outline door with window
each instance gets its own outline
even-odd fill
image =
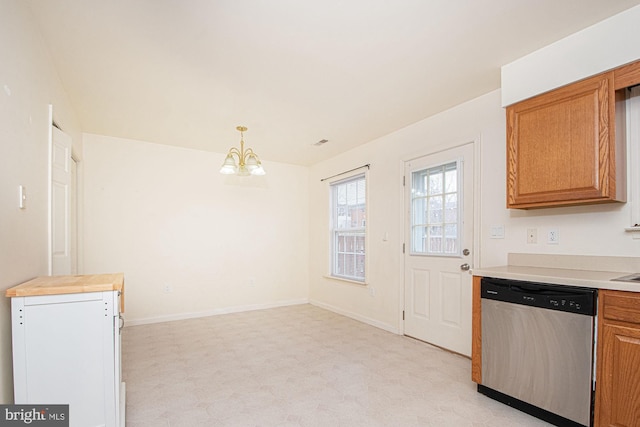
[[[406,220],[404,263],[405,267],[404,286],[404,334],[467,356],[471,355],[471,301],[472,277],[469,272],[472,258],[473,238],[473,144],[471,143],[405,162]]]

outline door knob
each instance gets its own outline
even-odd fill
[[[463,271],[468,271],[470,269],[470,265],[467,263],[465,263],[461,265],[460,268]]]

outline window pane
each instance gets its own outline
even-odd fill
[[[357,184],[354,182],[350,182],[346,184],[346,186],[347,204],[352,205],[356,204],[357,200]]]
[[[357,196],[356,203],[359,204],[364,204],[366,199],[366,184],[364,179],[362,179],[357,181]]]
[[[445,242],[444,253],[457,253],[457,243],[458,239],[457,232],[457,224],[449,224],[445,226]]]
[[[429,219],[428,223],[431,224],[438,223],[442,223],[443,219],[443,202],[441,196],[434,197],[429,197]]]
[[[458,223],[460,215],[460,209],[458,197],[458,169],[456,161],[444,165],[418,171],[412,172],[411,207],[411,249],[413,253],[448,255],[458,253],[459,248]]]
[[[443,233],[443,227],[441,226],[429,226],[428,228],[428,232],[429,236],[434,237],[442,237]]]
[[[444,222],[449,223],[457,222],[457,194],[450,194],[445,197],[445,215]]]
[[[337,274],[342,275],[344,275],[345,269],[344,262],[345,264],[345,259],[344,253],[340,253],[337,257],[337,271],[336,269]]]
[[[364,206],[356,206],[351,209],[350,221],[350,227],[354,228],[363,227],[365,223],[366,216],[365,215],[365,210]]]
[[[354,276],[354,255],[352,254],[346,254],[345,257],[345,270],[344,272],[345,276],[352,277]]]
[[[428,251],[432,253],[442,253],[442,237],[443,226],[430,226],[427,231],[428,233],[428,243],[429,241]]]
[[[336,201],[338,205],[345,205],[346,203],[346,187],[341,185],[336,187],[336,192],[337,194]]]
[[[434,173],[429,175],[429,195],[441,194],[443,190],[443,177],[441,173],[434,171]]]
[[[426,227],[421,226],[413,227],[412,236],[412,249],[414,253],[422,253],[426,252]]]
[[[426,195],[426,176],[425,171],[420,171],[412,173],[412,197],[421,197]]]
[[[364,277],[365,263],[365,258],[364,254],[360,254],[356,255],[356,275],[359,277]]]
[[[452,170],[448,170],[445,174],[445,192],[448,193],[452,193],[457,192],[457,171],[455,168]]]
[[[346,241],[346,247],[345,251],[348,252],[352,253],[354,250],[354,243],[353,241],[354,237],[352,236],[347,236],[345,237]]]
[[[421,224],[426,224],[426,218],[427,214],[426,207],[426,198],[418,198],[413,200],[412,221],[414,225]]]

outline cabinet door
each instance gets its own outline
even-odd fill
[[[516,104],[507,108],[507,208],[521,208],[564,205],[610,201],[616,197],[615,180],[615,96],[612,72],[596,76]]]
[[[74,427],[96,426],[117,427],[118,403],[116,393],[120,384],[116,369],[116,355],[114,349],[117,330],[114,326],[118,313],[116,291],[21,297],[12,298],[12,328],[14,375],[14,399],[16,404],[69,404],[69,426]]]
[[[604,322],[601,338],[603,345],[599,360],[601,374],[598,379],[598,401],[596,402],[598,418],[596,425],[610,427],[640,427],[640,372],[638,368],[640,364],[640,328],[620,326]]]

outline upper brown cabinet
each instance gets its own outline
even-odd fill
[[[618,201],[624,201],[626,196],[623,172],[624,161],[617,169],[616,156],[623,153],[624,146],[616,142],[615,129],[616,107],[616,95],[620,101],[625,93],[615,91],[614,72],[610,71],[532,98],[507,107],[507,208],[525,208],[546,207]]]

